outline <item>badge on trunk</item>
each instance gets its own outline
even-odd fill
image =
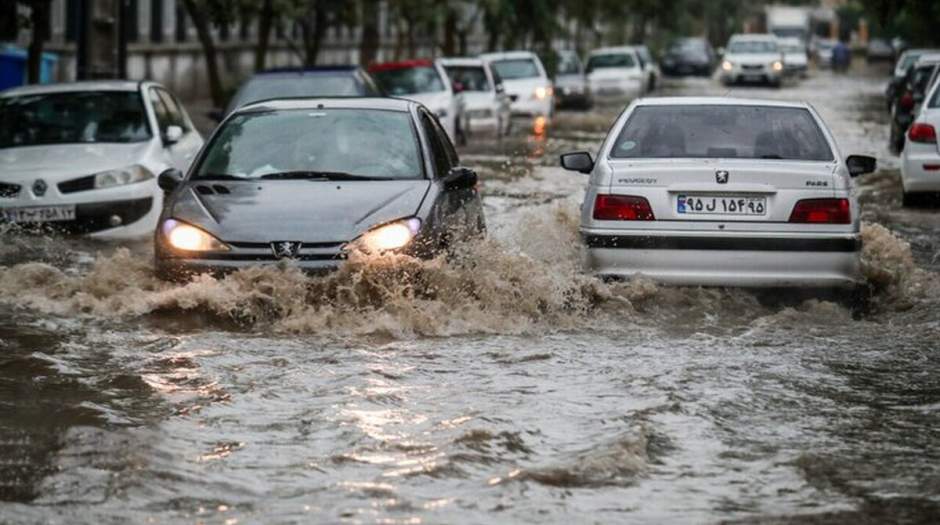
[[[275,257],[280,259],[287,258],[296,258],[299,254],[302,243],[298,241],[276,241],[271,243],[272,251]]]
[[[726,184],[729,179],[729,172],[724,170],[717,170],[715,173],[716,178],[716,182],[720,184]]]

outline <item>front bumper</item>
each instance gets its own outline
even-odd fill
[[[741,66],[735,65],[731,71],[722,70],[721,77],[722,81],[726,83],[752,82],[757,83],[776,83],[781,82],[783,71],[774,71],[768,66],[762,66],[761,68],[749,69],[745,69]]]
[[[343,248],[346,243],[304,243],[295,257],[287,259],[275,256],[271,243],[227,243],[232,247],[231,251],[206,253],[181,253],[163,244],[158,233],[155,248],[155,265],[158,276],[167,279],[184,279],[197,274],[209,274],[220,276],[241,269],[256,266],[275,266],[281,264],[289,264],[311,273],[324,273],[337,269],[348,257]]]
[[[154,209],[153,196],[135,199],[86,203],[75,204],[75,220],[35,223],[21,223],[24,228],[35,228],[48,229],[65,233],[76,234],[85,234],[101,232],[113,228],[132,224],[146,217]],[[6,207],[1,200],[0,207]]]
[[[540,99],[529,96],[525,99],[521,94],[511,101],[511,116],[540,117],[538,116],[547,117],[551,116],[554,103],[554,97],[550,96]]]
[[[604,277],[631,277],[644,276],[665,284],[700,286],[850,288],[862,283],[859,261],[861,241],[857,234],[818,236],[781,236],[777,237],[739,236],[693,236],[680,232],[668,235],[659,232],[655,235],[581,231],[584,244],[582,260],[585,271]]]

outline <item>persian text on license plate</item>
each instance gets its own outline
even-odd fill
[[[714,196],[693,196],[679,195],[677,201],[677,212],[681,215],[728,215],[761,216],[766,215],[766,197]]]
[[[68,205],[65,206],[25,207],[17,208],[10,208],[0,209],[0,219],[6,222],[21,223],[52,222],[75,220],[75,205]]]

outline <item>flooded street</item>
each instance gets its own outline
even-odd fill
[[[579,149],[595,152],[619,109],[560,113],[545,135],[517,132],[517,139],[478,141],[460,152],[464,163],[479,170],[490,238],[443,261],[353,261],[336,274],[312,279],[290,267],[245,270],[217,281],[206,276],[182,287],[154,279],[150,241],[117,244],[6,233],[0,251],[0,523],[321,523],[822,522],[865,523],[933,521],[940,508],[940,209],[901,209],[898,158],[888,152],[888,118],[882,98],[886,72],[866,69],[848,77],[822,72],[783,88],[726,88],[710,79],[669,80],[661,93],[802,99],[814,104],[835,134],[843,152],[878,156],[880,171],[859,179],[865,242],[863,268],[874,292],[867,309],[855,312],[843,301],[725,289],[663,288],[649,282],[604,283],[579,273],[578,212],[586,179],[557,167],[559,153]]]

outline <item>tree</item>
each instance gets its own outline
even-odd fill
[[[29,17],[26,23],[31,31],[30,42],[28,47],[27,62],[27,72],[26,79],[29,84],[40,83],[42,58],[45,42],[49,37],[48,30],[50,22],[51,0],[18,0],[20,4],[29,8]]]

